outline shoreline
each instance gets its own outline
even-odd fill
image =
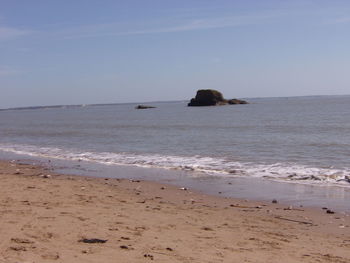
[[[141,180],[103,178],[58,174],[47,168],[16,162],[0,161],[1,207],[1,232],[2,237],[0,261],[9,263],[21,261],[32,262],[116,262],[145,262],[152,260],[159,262],[280,262],[350,262],[350,216],[346,213],[327,213],[326,210],[301,207],[289,207],[283,204],[244,200],[207,195],[188,189],[181,189],[177,186]],[[79,242],[85,239],[99,239],[107,242],[98,244]]]
[[[242,177],[228,177],[204,176],[191,171],[149,167],[143,167],[128,165],[109,165],[85,161],[64,160],[45,157],[36,157],[4,152],[0,152],[0,160],[19,160],[27,164],[39,164],[51,169],[57,173],[64,174],[78,175],[101,178],[135,179],[174,185],[180,187],[185,187],[193,189],[198,192],[219,197],[224,197],[269,202],[275,199],[285,205],[297,207],[298,206],[308,207],[318,209],[325,207],[329,207],[338,212],[343,212],[350,213],[350,208],[348,201],[350,198],[350,187],[340,187],[333,185],[315,185],[273,180],[268,178]]]

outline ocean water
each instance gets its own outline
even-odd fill
[[[14,153],[34,157],[80,161],[111,166],[122,165],[185,171],[187,175],[199,178],[256,178],[301,184],[322,185],[331,185],[337,187],[350,187],[350,96],[319,96],[307,97],[246,99],[251,103],[247,105],[232,105],[212,107],[187,107],[187,102],[172,102],[150,103],[157,108],[137,111],[134,104],[97,105],[0,111],[0,150],[4,153]]]

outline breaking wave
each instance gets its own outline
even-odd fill
[[[39,147],[31,145],[14,145],[0,144],[0,151],[37,157],[76,161],[83,161],[94,162],[107,165],[128,165],[152,168],[176,169],[180,170],[193,171],[196,176],[208,175],[222,177],[253,177],[268,178],[273,180],[293,182],[323,185],[328,184],[343,186],[350,186],[350,168],[337,169],[332,167],[324,168],[319,168],[287,163],[264,164],[236,162],[228,159],[200,156],[177,156],[153,154],[114,153],[110,152],[98,152],[82,151],[74,149],[63,149],[52,147]]]

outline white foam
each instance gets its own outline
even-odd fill
[[[74,149],[64,149],[52,147],[39,147],[31,145],[18,145],[0,144],[1,151],[36,157],[53,158],[65,160],[86,161],[99,163],[107,165],[131,165],[143,167],[153,167],[169,169],[179,169],[183,170],[194,171],[194,176],[203,176],[236,177],[240,176],[269,178],[275,180],[322,185],[327,184],[331,184],[350,187],[350,182],[349,178],[350,172],[349,168],[340,169],[330,168],[319,168],[287,163],[263,164],[237,162],[222,158],[217,158],[202,156],[168,156],[157,154],[144,154],[97,152],[87,152]]]

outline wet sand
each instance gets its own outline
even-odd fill
[[[251,202],[229,198],[223,198],[197,193],[190,189],[144,181],[85,177],[54,174],[49,169],[20,163],[0,162],[0,262],[12,263],[21,262],[175,262],[350,262],[350,216],[345,213],[331,213],[325,209],[315,209],[262,202]]]

